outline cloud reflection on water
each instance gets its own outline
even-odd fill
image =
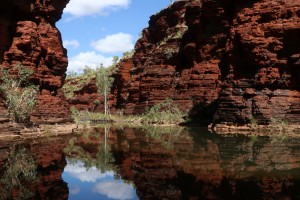
[[[75,187],[71,187],[69,190],[70,194],[71,194],[75,195],[80,193],[80,187],[78,186],[73,186]]]
[[[102,179],[108,176],[113,176],[113,172],[111,172],[101,173],[96,167],[92,167],[88,169],[86,169],[86,168],[82,162],[78,161],[75,163],[70,164],[68,161],[68,163],[65,169],[64,168],[65,173],[67,173],[71,176],[78,179],[82,182],[90,182],[95,183],[97,180]]]
[[[135,193],[134,188],[130,185],[125,183],[113,181],[105,181],[107,182],[102,182],[95,185],[95,186],[92,190],[93,192],[101,194],[106,196],[109,198],[113,199],[124,200],[133,199],[135,195]]]

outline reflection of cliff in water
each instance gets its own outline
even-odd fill
[[[121,131],[110,133],[109,140],[119,171],[120,176],[124,179],[132,180],[136,186],[138,195],[142,199],[166,198],[167,199],[188,199],[192,198],[199,199],[207,198],[211,199],[236,198],[241,199],[299,197],[300,193],[298,189],[300,185],[300,150],[298,147],[300,143],[300,139],[295,138],[275,137],[254,137],[217,135],[209,133],[204,130],[199,129],[189,130],[178,130],[178,128],[169,129],[164,131],[152,130],[145,131],[126,128]]]
[[[300,159],[299,138],[290,138],[282,136],[272,137],[248,137],[240,135],[215,135],[201,129],[190,129],[174,127],[162,128],[155,127],[142,129],[134,128],[122,128],[116,129],[111,127],[105,129],[99,128],[91,132],[86,132],[73,138],[47,138],[37,141],[17,142],[13,145],[17,147],[25,148],[29,158],[34,160],[36,164],[35,169],[37,173],[36,179],[24,182],[20,179],[12,179],[13,182],[27,183],[24,186],[32,191],[34,196],[29,199],[68,199],[69,190],[67,185],[62,179],[62,172],[66,165],[65,152],[70,159],[75,158],[80,160],[87,168],[94,167],[102,171],[113,171],[116,179],[121,178],[126,182],[135,185],[137,193],[140,199],[275,199],[291,198],[296,200],[300,195]],[[5,168],[10,150],[9,145],[0,143],[0,164],[2,188],[5,172]],[[12,191],[15,196],[19,192],[18,188]]]
[[[66,161],[63,150],[67,144],[68,138],[56,138],[50,139],[48,138],[35,141],[17,142],[13,144],[0,144],[0,167],[1,172],[0,176],[1,188],[8,188],[5,193],[0,193],[0,199],[54,199],[59,200],[68,199],[68,193],[69,193],[67,184],[62,179],[62,174],[63,170],[66,165]],[[17,175],[18,173],[18,177],[11,177]],[[15,163],[10,163],[11,160]]]

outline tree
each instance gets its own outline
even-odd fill
[[[119,57],[117,56],[113,56],[113,60],[112,61],[114,66],[118,63],[119,59]]]
[[[96,83],[100,94],[103,95],[104,99],[104,105],[105,115],[107,115],[108,111],[108,99],[109,101],[108,95],[111,89],[112,84],[114,80],[111,76],[111,68],[106,68],[102,66],[101,67],[97,69],[97,74],[96,79],[97,77],[97,83]]]
[[[92,74],[94,70],[90,67],[89,66],[85,66],[85,68],[83,70],[83,74],[86,75],[91,75]]]

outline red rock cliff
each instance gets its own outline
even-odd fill
[[[62,41],[60,33],[54,24],[61,18],[62,12],[69,0],[33,0],[29,1],[21,0],[12,1],[8,0],[4,0],[0,6],[0,59],[2,66],[12,66],[20,63],[20,64],[35,71],[33,81],[40,86],[40,94],[38,98],[38,103],[36,111],[32,116],[32,120],[36,122],[61,122],[69,119],[69,107],[66,102],[61,88],[63,84],[67,67],[67,59],[66,50],[62,45]]]
[[[248,0],[244,1],[230,0],[201,0],[197,1],[187,0],[180,0],[150,18],[149,27],[143,30],[142,38],[136,43],[132,66],[128,71],[130,75],[129,81],[123,84],[125,89],[117,96],[126,96],[125,113],[129,114],[142,113],[145,108],[158,103],[167,98],[172,98],[181,109],[191,113],[192,117],[197,117],[198,123],[208,124],[212,122],[216,124],[221,123],[246,124],[253,120],[260,124],[270,123],[273,117],[277,120],[286,120],[291,123],[300,123],[300,90],[299,86],[300,70],[300,0],[294,0]]]

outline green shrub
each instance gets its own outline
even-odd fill
[[[179,109],[176,104],[174,104],[173,100],[169,99],[166,99],[166,100],[152,107],[143,115],[142,119],[142,123],[151,124],[177,124],[181,122],[183,122],[183,114]]]
[[[257,120],[254,115],[251,115],[250,118],[250,122],[251,126],[257,126],[258,124]]]
[[[90,82],[91,80],[92,79],[96,77],[96,71],[92,69],[88,68],[85,68],[85,73],[77,75],[77,74],[70,75],[67,77],[68,81],[64,84],[62,89],[63,89],[65,97],[68,99],[70,99],[74,96],[74,92],[77,91],[81,90],[85,85],[85,84]]]
[[[9,69],[1,69],[1,78],[2,82],[0,86],[0,90],[5,100],[5,104],[7,108],[9,116],[12,121],[25,124],[30,122],[30,115],[34,109],[36,104],[36,98],[38,91],[38,86],[33,85],[29,80],[30,76],[33,74],[33,70],[28,69],[21,65],[17,65]]]
[[[100,100],[99,99],[95,99],[94,102],[95,107],[96,106],[100,105]]]

